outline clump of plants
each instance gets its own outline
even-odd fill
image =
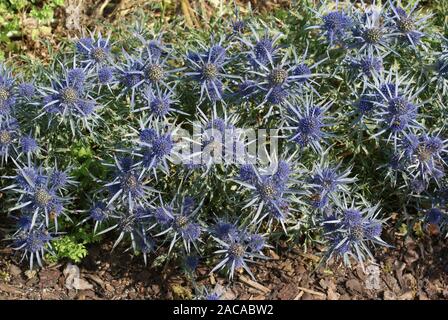
[[[64,5],[64,0],[51,0],[45,1],[23,0],[6,0],[0,2],[0,61],[3,61],[8,52],[20,53],[20,42],[17,40],[24,40],[26,37],[28,41],[36,41],[41,37],[51,35],[51,25],[57,8]]]
[[[230,26],[223,22],[213,30],[194,33],[187,30],[178,42],[173,41],[173,33],[144,29],[140,23],[123,39],[115,39],[113,34],[91,33],[76,40],[71,51],[55,55],[53,63],[28,76],[13,72],[14,64],[2,65],[0,72],[0,142],[2,179],[9,215],[17,221],[16,230],[11,236],[11,246],[28,258],[31,267],[58,250],[60,256],[82,258],[86,252],[71,244],[65,232],[76,233],[77,228],[90,228],[93,235],[115,235],[113,247],[132,251],[154,266],[172,260],[182,261],[189,272],[193,272],[199,263],[207,264],[212,272],[222,272],[233,278],[237,271],[244,270],[253,277],[252,263],[267,260],[267,248],[274,248],[277,239],[312,246],[314,242],[325,243],[328,250],[323,259],[335,259],[347,264],[374,259],[374,246],[390,246],[381,237],[391,211],[403,212],[403,219],[423,220],[426,227],[445,232],[447,191],[445,174],[447,154],[446,126],[446,97],[448,61],[447,40],[434,30],[425,31],[432,18],[412,6],[404,7],[394,2],[381,5],[354,5],[328,2],[313,8],[300,8],[312,18],[302,22],[301,37],[271,20],[239,17]],[[299,19],[296,11],[286,21]]]

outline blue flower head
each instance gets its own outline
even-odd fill
[[[296,192],[292,190],[291,186],[294,170],[289,160],[281,160],[276,163],[276,170],[273,172],[269,170],[258,170],[253,164],[243,165],[240,169],[240,173],[238,182],[245,187],[251,189],[251,196],[246,207],[256,207],[256,212],[252,222],[257,224],[268,217],[269,222],[278,221],[286,232],[285,222],[290,213],[290,204],[298,200],[290,195]]]
[[[85,68],[94,67],[100,69],[102,66],[110,64],[112,61],[110,39],[110,34],[106,39],[99,32],[97,35],[92,33],[88,38],[82,38],[76,42],[75,46],[77,51],[80,56],[81,62]]]
[[[345,201],[342,203],[338,203],[338,207],[334,215],[324,220],[324,226],[330,224],[331,228],[326,227],[326,235],[331,244],[328,254],[329,257],[336,255],[342,257],[345,264],[350,265],[349,256],[353,257],[362,264],[367,258],[372,256],[368,246],[369,243],[378,244],[384,246],[389,246],[380,238],[382,232],[384,220],[378,219],[379,212],[378,205],[371,207],[367,207],[364,209],[358,209],[353,203],[349,207]],[[363,204],[366,205],[363,199]]]
[[[213,103],[223,100],[226,87],[224,82],[228,79],[234,78],[226,70],[226,66],[231,60],[227,52],[227,48],[222,45],[223,40],[222,39],[217,43],[213,44],[204,52],[191,52],[186,55],[188,70],[185,74],[190,77],[200,85],[200,95],[199,104],[206,98]]]
[[[157,217],[159,226],[161,230],[155,237],[158,237],[166,234],[171,240],[169,251],[171,251],[178,240],[182,241],[186,252],[190,253],[192,244],[196,249],[196,243],[200,239],[202,232],[202,226],[198,223],[196,215],[202,206],[202,202],[198,205],[191,201],[191,198],[187,197],[175,197],[172,201],[170,205],[166,205],[162,202],[160,207],[158,208],[159,212],[158,214],[163,216],[161,217]]]
[[[322,148],[321,143],[326,143],[325,139],[332,136],[323,129],[332,123],[325,123],[330,117],[325,116],[325,114],[331,105],[331,102],[324,102],[315,104],[312,96],[306,96],[298,106],[293,106],[289,107],[289,114],[286,121],[288,125],[285,129],[292,131],[289,140],[294,142],[301,148],[311,147],[316,152],[322,152]]]
[[[240,237],[236,238],[230,237],[228,239],[224,240],[214,237],[220,249],[214,252],[223,256],[223,259],[213,268],[211,272],[217,271],[225,268],[230,279],[232,279],[236,271],[243,268],[253,279],[254,277],[247,263],[253,261],[255,258],[262,259],[266,258],[261,251],[267,246],[262,235],[256,234],[248,234],[244,237]]]
[[[14,83],[15,81],[10,70],[6,68],[6,66],[0,63],[0,120],[2,116],[9,116],[13,111],[16,100],[16,96],[14,93]]]
[[[70,69],[63,65],[62,75],[55,74],[51,75],[51,87],[41,87],[40,91],[44,94],[42,112],[39,117],[46,115],[48,116],[48,125],[55,117],[59,117],[63,122],[68,123],[74,136],[83,128],[93,132],[92,127],[96,122],[97,116],[96,112],[97,104],[92,95],[92,85],[90,81],[89,71],[76,67],[76,61],[73,62],[74,67]]]
[[[32,271],[35,260],[36,260],[39,266],[43,267],[42,261],[46,252],[51,252],[51,247],[50,242],[53,238],[50,234],[45,228],[41,227],[41,228],[32,229],[28,231],[20,231],[14,235],[13,242],[14,240],[13,248],[19,251],[23,251],[23,258],[27,257],[30,262],[30,269]]]
[[[409,5],[408,7],[404,8],[391,4],[392,18],[395,31],[398,35],[398,41],[403,42],[410,45],[415,48],[421,44],[421,38],[426,34],[422,31],[425,26],[425,23],[430,16],[417,17],[417,13],[416,10],[418,2],[416,2],[413,6]]]
[[[348,184],[353,183],[357,179],[349,177],[351,172],[350,167],[340,173],[341,164],[334,166],[327,163],[323,160],[322,162],[316,165],[313,170],[313,174],[309,182],[309,187],[311,191],[309,199],[311,205],[316,208],[321,209],[325,207],[328,203],[329,198],[334,199],[336,193],[340,192],[348,194],[349,192]]]
[[[19,125],[17,120],[13,118],[9,118],[2,121],[0,121],[0,159],[2,163],[7,161],[10,156],[10,151],[16,142],[19,136]]]

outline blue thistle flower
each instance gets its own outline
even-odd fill
[[[355,76],[355,78],[363,77],[364,78],[368,78],[379,75],[383,67],[383,57],[378,57],[371,55],[364,55],[357,58],[348,58],[349,65],[353,70],[359,72]]]
[[[13,118],[9,118],[2,121],[0,121],[0,151],[1,163],[6,162],[10,156],[10,150],[13,146],[19,136],[19,126],[17,120]]]
[[[33,137],[29,136],[22,136],[20,140],[21,148],[22,152],[26,154],[31,154],[36,153],[39,149],[38,143],[37,142]]]
[[[23,251],[23,257],[29,258],[30,264],[30,270],[33,270],[34,260],[36,260],[39,266],[43,267],[42,261],[46,252],[51,252],[51,247],[50,242],[53,238],[47,230],[43,228],[37,229],[32,229],[28,231],[20,231],[15,234],[13,240],[14,241],[13,248],[16,250]]]
[[[257,180],[257,175],[255,171],[254,166],[250,164],[244,164],[240,167],[239,176],[239,180],[246,182],[255,183]]]
[[[210,102],[214,103],[218,101],[223,101],[223,94],[226,89],[224,85],[223,81],[227,79],[231,79],[235,77],[227,73],[225,67],[230,61],[230,59],[227,54],[227,48],[222,46],[222,39],[217,44],[213,44],[206,52],[190,53],[186,55],[189,71],[184,73],[200,84],[200,95],[199,104],[204,100],[204,93]]]
[[[235,35],[236,34],[240,34],[244,33],[245,27],[246,29],[246,25],[245,21],[241,20],[236,20],[232,22],[232,29]]]
[[[104,185],[109,189],[111,196],[107,204],[108,207],[118,201],[118,206],[123,206],[132,211],[136,205],[144,206],[142,205],[147,202],[148,196],[155,190],[147,186],[148,181],[144,178],[144,170],[139,170],[131,157],[125,157],[118,159],[114,157],[115,163],[113,166],[115,169],[114,180]]]
[[[69,219],[64,210],[63,204],[69,201],[65,194],[65,188],[60,187],[51,176],[56,170],[52,168],[46,168],[22,167],[14,160],[17,167],[15,176],[7,177],[14,180],[14,183],[5,188],[5,190],[10,190],[18,195],[15,207],[11,208],[10,211],[20,210],[25,213],[30,214],[32,218],[31,229],[42,220],[47,228],[50,226],[50,218],[53,222],[57,233],[58,225],[58,218],[62,213]],[[67,177],[66,182],[67,186],[75,183]]]
[[[256,95],[256,85],[255,81],[251,80],[244,80],[244,81],[238,84],[238,88],[236,92],[237,97],[244,101],[248,101],[255,93]]]
[[[154,123],[152,128],[147,128],[145,122],[140,122],[139,140],[135,141],[139,146],[133,150],[142,159],[136,164],[138,165],[142,164],[145,170],[149,169],[153,171],[154,175],[157,175],[157,169],[161,169],[165,173],[169,172],[169,162],[174,162],[181,158],[177,150],[180,146],[180,142],[175,142],[174,137],[177,131],[177,128],[160,128],[158,124]]]
[[[291,106],[288,108],[290,115],[286,116],[287,127],[283,128],[284,130],[293,131],[288,141],[292,141],[298,144],[300,148],[311,147],[316,152],[322,152],[321,142],[325,142],[325,138],[332,136],[323,130],[326,127],[332,125],[324,122],[328,119],[332,119],[323,114],[331,107],[332,101],[315,104],[313,100],[313,96],[305,96],[300,106]]]
[[[94,224],[100,223],[104,221],[108,218],[109,214],[108,209],[106,203],[102,202],[96,202],[93,206],[90,211],[90,218],[96,223]]]
[[[53,170],[52,170],[49,176],[49,183],[51,183],[53,188],[57,190],[66,188],[68,184],[73,183],[70,179],[67,173],[68,172],[57,170],[59,169],[55,169]]]
[[[407,131],[408,131],[412,128],[418,129],[420,125],[416,120],[418,114],[418,110],[421,104],[415,104],[413,101],[423,89],[422,87],[415,91],[408,83],[401,91],[400,87],[404,84],[405,79],[401,78],[396,74],[395,76],[396,80],[392,81],[392,73],[389,73],[385,81],[381,84],[377,84],[374,88],[377,92],[377,99],[375,99],[374,103],[377,107],[375,109],[374,120],[382,126],[375,136],[381,135],[385,132],[389,132],[389,139],[392,137],[396,138],[398,134]]]
[[[354,257],[359,263],[363,264],[367,257],[373,257],[368,247],[369,243],[382,245],[383,246],[388,246],[381,238],[383,220],[378,219],[379,211],[379,205],[370,208],[363,199],[363,205],[368,206],[361,210],[356,208],[353,202],[349,208],[344,199],[344,203],[338,203],[338,207],[333,216],[323,222],[324,224],[331,224],[332,226],[326,234],[331,244],[331,246],[328,254],[329,258],[334,255],[341,256],[345,264],[350,265],[349,256]]]
[[[286,228],[285,223],[286,219],[290,214],[291,209],[290,207],[291,203],[299,201],[290,195],[300,193],[291,189],[292,179],[294,172],[290,162],[286,160],[281,160],[276,163],[276,170],[274,173],[266,170],[257,170],[254,166],[251,172],[246,165],[243,168],[243,176],[240,170],[240,176],[243,180],[236,180],[236,182],[251,190],[251,198],[243,208],[253,207],[257,207],[252,223],[258,224],[269,216],[269,224],[274,220],[279,221],[283,228],[286,234]]]
[[[247,56],[247,60],[254,69],[258,69],[260,65],[261,66],[267,65],[272,59],[272,57],[276,56],[279,49],[277,43],[282,36],[282,34],[278,33],[272,36],[268,32],[268,27],[263,26],[265,30],[263,34],[259,34],[256,29],[254,25],[250,25],[249,27],[251,31],[251,37],[248,39],[243,38],[239,38],[242,43],[249,49],[245,52]]]
[[[86,69],[91,67],[95,67],[99,68],[112,62],[111,53],[110,38],[110,34],[106,39],[99,32],[97,35],[91,34],[89,38],[82,38],[76,42],[75,46],[76,46],[77,51],[81,56],[81,61],[83,65]]]
[[[0,63],[0,117],[5,116],[9,116],[11,113],[16,101],[16,97],[14,93],[14,80],[10,71],[4,65]]]
[[[363,4],[363,12],[356,15],[357,19],[353,36],[353,45],[357,47],[359,51],[370,55],[375,54],[376,56],[380,56],[384,53],[389,52],[396,52],[389,46],[392,35],[386,26],[389,24],[388,16],[383,13],[383,8],[375,8],[371,7],[367,8],[365,4]]]
[[[340,173],[341,162],[335,166],[330,165],[323,160],[322,162],[316,165],[313,170],[313,174],[309,182],[309,186],[311,190],[311,194],[309,200],[313,207],[321,209],[325,207],[328,203],[329,198],[334,199],[335,194],[338,192],[342,192],[348,194],[349,192],[347,185],[357,180],[354,178],[350,178],[349,176],[351,172],[350,167]]]
[[[92,132],[92,126],[96,121],[96,104],[95,100],[90,93],[91,87],[90,82],[86,81],[89,77],[85,70],[77,67],[70,69],[64,67],[61,79],[54,75],[51,77],[51,87],[42,87],[40,91],[44,94],[43,103],[43,112],[37,117],[41,117],[47,113],[51,115],[59,115],[62,121],[68,122],[74,136],[79,129],[77,125],[79,122],[88,130]],[[50,117],[48,123],[50,123],[53,117]],[[74,60],[74,65],[77,63]]]
[[[230,237],[226,240],[222,240],[218,238],[214,237],[213,238],[221,249],[215,251],[215,254],[220,254],[224,256],[222,260],[212,269],[211,273],[226,268],[230,279],[233,279],[234,273],[242,268],[253,278],[255,278],[246,262],[252,262],[254,258],[264,259],[266,258],[261,252],[265,246],[264,242],[258,236],[252,235],[253,236],[234,238]]]
[[[248,244],[248,248],[253,252],[260,252],[267,246],[266,243],[265,238],[260,234],[249,234],[247,239]]]
[[[323,58],[323,59],[312,64],[308,64],[308,45],[302,56],[299,58],[295,50],[292,51],[294,59],[291,63],[291,83],[293,91],[297,91],[298,95],[302,95],[304,88],[308,89],[318,96],[319,96],[318,91],[313,87],[317,84],[315,78],[326,75],[325,74],[314,72],[317,67],[329,58]]]
[[[352,20],[348,15],[343,12],[339,11],[330,12],[322,17],[323,23],[321,27],[331,46],[335,43],[341,42],[342,44],[345,40],[352,26]]]
[[[98,76],[98,80],[100,83],[101,84],[106,85],[112,83],[114,79],[114,69],[110,67],[105,66],[98,70],[97,74]]]
[[[418,136],[413,134],[405,136],[399,143],[399,147],[402,151],[401,155],[407,163],[406,170],[414,177],[418,177],[422,180],[428,182],[433,178],[437,180],[444,171],[443,168],[444,163],[443,155],[448,151],[447,146],[448,140],[443,140],[438,136],[431,136],[426,133]]]
[[[183,68],[172,69],[171,64],[171,55],[172,51],[165,47],[160,47],[161,52],[155,50],[153,46],[145,46],[144,50],[137,52],[137,56],[132,56],[125,52],[124,53],[125,61],[116,67],[120,83],[124,86],[121,94],[131,93],[131,109],[134,108],[136,97],[145,93],[148,88],[155,91],[165,89],[169,91],[173,91],[171,84],[173,75],[179,71],[183,70]]]
[[[355,102],[355,106],[359,115],[359,120],[361,120],[366,116],[371,116],[375,110],[376,105],[375,104],[375,97],[371,95],[367,94],[362,94],[359,99]]]
[[[215,237],[219,239],[224,241],[228,241],[231,238],[235,239],[239,238],[240,234],[240,230],[238,228],[236,223],[231,223],[224,219],[218,219],[212,226],[210,229],[210,233]]]
[[[166,119],[170,114],[177,113],[187,115],[173,106],[178,103],[178,100],[173,99],[173,92],[168,90],[162,91],[159,88],[155,91],[149,89],[144,92],[145,105],[143,107],[133,110],[136,112],[148,110],[150,112],[151,118],[160,119]]]
[[[269,63],[265,64],[259,64],[258,69],[254,71],[250,71],[253,75],[257,77],[256,93],[263,96],[262,102],[260,103],[258,107],[262,106],[267,103],[273,106],[282,104],[288,100],[294,93],[292,86],[296,83],[296,80],[302,78],[303,76],[292,75],[294,74],[292,72],[296,66],[289,66],[287,63],[287,55],[285,55],[279,64],[274,62],[273,57],[269,56]],[[265,117],[265,118],[269,117],[272,111],[272,106]]]
[[[409,8],[403,8],[399,6],[396,6],[391,3],[392,14],[392,18],[394,26],[395,32],[398,36],[398,40],[405,41],[410,44],[414,48],[420,44],[421,44],[421,38],[426,35],[422,31],[425,25],[426,20],[431,17],[430,15],[421,17],[417,19],[415,18],[418,1],[409,9],[409,14],[406,12]]]
[[[169,250],[170,253],[174,246],[179,239],[183,240],[184,248],[188,254],[191,250],[191,244],[198,250],[196,247],[196,243],[199,239],[202,232],[202,228],[195,218],[202,205],[202,201],[197,207],[194,203],[188,203],[190,200],[186,197],[182,198],[174,198],[172,201],[170,206],[165,206],[162,201],[162,211],[167,217],[161,220],[166,220],[167,223],[158,224],[164,230],[154,236],[157,237],[167,234],[171,239]]]
[[[75,47],[78,52],[84,54],[88,54],[88,49],[86,48],[90,48],[92,46],[94,39],[86,37],[80,39],[75,43]]]
[[[34,97],[36,93],[36,89],[33,83],[31,82],[24,82],[18,85],[18,92],[19,96],[27,100],[30,100]]]
[[[238,163],[246,162],[248,156],[246,149],[246,143],[243,138],[243,131],[235,126],[238,120],[238,116],[233,115],[228,117],[225,111],[223,118],[217,116],[215,112],[211,118],[206,116],[200,108],[197,108],[198,116],[192,124],[193,128],[193,138],[191,142],[191,147],[192,153],[184,156],[184,162],[190,163],[196,165],[201,165],[200,168],[204,169],[204,175],[209,173],[214,165],[222,165],[225,167]]]

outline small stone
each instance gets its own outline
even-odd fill
[[[293,267],[292,266],[292,262],[289,260],[288,260],[284,262],[282,268],[288,275],[292,274],[294,271]]]
[[[315,300],[315,296],[309,293],[306,292],[302,295],[301,300]]]
[[[419,292],[418,297],[419,300],[430,300],[427,295],[423,292]]]
[[[90,290],[80,290],[77,295],[77,299],[80,300],[97,300],[99,299],[96,295],[94,291]]]

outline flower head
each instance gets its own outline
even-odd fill
[[[212,269],[212,272],[226,268],[230,279],[232,279],[235,272],[242,268],[251,275],[252,279],[254,277],[247,263],[251,261],[255,258],[264,259],[265,257],[261,251],[267,246],[262,235],[256,234],[246,234],[246,236],[234,238],[230,237],[224,240],[214,237],[215,240],[220,248],[219,250],[215,251],[215,254],[223,255],[223,259]]]
[[[274,164],[277,166],[275,172],[257,169],[252,165],[252,169],[247,165],[243,165],[240,170],[240,176],[241,181],[236,180],[245,187],[251,189],[251,197],[246,207],[256,207],[256,213],[252,221],[257,224],[269,216],[269,222],[275,221],[279,221],[286,233],[285,221],[290,214],[290,207],[291,203],[296,202],[296,198],[290,195],[296,192],[291,189],[292,176],[294,171],[290,163],[286,160],[281,160]]]
[[[43,87],[39,90],[44,94],[43,101],[43,112],[38,116],[49,115],[49,119],[48,123],[50,124],[51,120],[57,116],[63,121],[69,123],[73,136],[79,129],[77,124],[80,124],[88,130],[92,132],[92,124],[96,123],[97,116],[95,112],[96,110],[96,102],[91,93],[91,84],[89,80],[88,72],[84,69],[76,67],[74,60],[74,68],[70,69],[64,67],[62,75],[52,75],[51,82],[51,87]]]
[[[314,167],[312,176],[308,183],[311,190],[310,203],[316,208],[324,208],[328,203],[329,198],[334,199],[336,192],[349,193],[348,184],[352,183],[357,179],[349,177],[351,170],[349,168],[341,172],[339,170],[341,164],[333,166],[324,161]]]
[[[225,88],[223,81],[224,81],[233,77],[229,74],[228,74],[225,67],[231,61],[226,48],[222,46],[222,39],[221,41],[210,46],[205,52],[191,53],[187,54],[188,72],[185,74],[200,84],[200,97],[199,102],[202,102],[205,97],[212,102],[222,101]]]
[[[105,38],[99,32],[97,35],[93,34],[86,38],[82,38],[77,41],[75,45],[78,53],[81,57],[81,61],[86,68],[95,67],[99,68],[112,62],[111,51],[110,39],[110,35]]]
[[[0,63],[0,118],[3,116],[8,116],[11,114],[16,101],[16,96],[14,93],[14,80],[10,71],[4,65]]]
[[[329,252],[329,257],[334,255],[342,257],[345,264],[350,265],[349,256],[353,257],[362,264],[367,258],[372,256],[368,247],[369,243],[387,246],[387,244],[381,239],[382,227],[384,220],[378,219],[379,212],[378,205],[371,207],[367,207],[364,209],[358,209],[353,203],[349,207],[345,201],[343,204],[339,203],[334,215],[326,218],[323,223],[329,231],[325,234],[330,241],[331,245]]]
[[[426,34],[421,30],[425,27],[425,23],[430,16],[417,17],[417,13],[416,10],[418,2],[416,2],[413,6],[409,6],[405,8],[391,4],[392,18],[395,31],[398,35],[398,40],[409,44],[414,48],[420,44],[421,44],[421,38]]]
[[[162,231],[158,233],[155,237],[166,235],[171,238],[171,242],[169,250],[170,252],[178,240],[182,240],[186,252],[189,253],[192,245],[196,247],[196,243],[199,239],[202,233],[202,227],[197,221],[196,215],[202,206],[202,202],[198,205],[195,204],[190,197],[177,198],[177,197],[172,200],[170,205],[168,206],[162,203],[160,207],[157,210],[161,216],[157,217],[159,226]]]
[[[33,268],[35,259],[40,267],[43,266],[42,262],[44,258],[44,254],[47,252],[51,252],[51,247],[50,242],[53,238],[48,231],[44,228],[37,228],[27,231],[23,230],[19,230],[14,236],[13,241],[14,241],[13,248],[19,251],[23,251],[23,257],[27,257],[30,262],[30,270],[34,269]]]
[[[331,135],[323,129],[331,124],[326,123],[326,121],[329,117],[325,116],[325,112],[330,108],[332,102],[321,103],[315,104],[312,96],[306,96],[303,100],[302,105],[297,106],[292,106],[289,108],[290,114],[287,118],[287,123],[288,125],[285,129],[292,131],[289,140],[295,142],[302,148],[311,147],[316,152],[322,152],[322,148],[321,143]]]

